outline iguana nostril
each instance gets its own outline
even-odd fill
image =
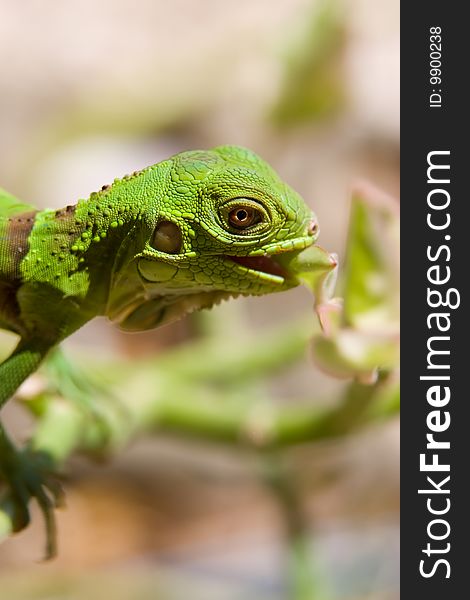
[[[154,232],[151,244],[153,248],[161,252],[171,254],[175,254],[180,252],[182,244],[182,234],[180,228],[175,224],[169,221],[162,221],[157,226]]]
[[[317,221],[314,219],[312,219],[309,224],[308,229],[308,234],[312,236],[318,234],[319,229]]]

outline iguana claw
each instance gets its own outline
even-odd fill
[[[49,559],[55,556],[57,552],[56,533],[56,525],[54,509],[64,505],[64,496],[62,488],[57,480],[53,478],[51,460],[46,454],[29,448],[18,450],[10,441],[0,425],[0,486],[0,512],[6,516],[12,532],[18,532],[25,528],[30,522],[30,513],[29,506],[30,500],[35,499],[43,515],[46,528],[46,540],[45,559]]]

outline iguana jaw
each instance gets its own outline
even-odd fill
[[[295,275],[289,270],[289,264],[293,258],[297,256],[300,252],[313,244],[314,240],[310,237],[306,238],[299,238],[291,241],[291,246],[287,248],[281,245],[275,247],[271,246],[262,254],[243,256],[234,256],[226,255],[224,259],[236,264],[236,269],[245,275],[251,275],[266,282],[281,285],[287,282],[293,283],[297,281]]]
[[[219,273],[219,278],[212,285],[210,281],[198,281],[197,272],[193,279],[177,279],[178,269],[173,266],[153,261],[146,257],[130,263],[127,271],[121,274],[121,279],[116,283],[106,311],[108,317],[119,324],[121,329],[129,331],[141,331],[171,322],[195,310],[207,308],[236,295],[258,295],[291,288],[299,284],[296,271],[292,266],[300,253],[313,244],[314,240],[310,237],[304,237],[275,244],[256,250],[247,256],[207,255],[211,262],[207,261],[211,270]],[[191,275],[191,270],[182,268],[181,272],[186,276]]]
[[[270,279],[274,277],[282,283],[288,275],[286,269],[282,266],[271,256],[258,256],[254,257],[246,256],[226,256],[226,258],[243,267],[243,270],[248,272],[250,271],[259,274],[266,274],[271,276]]]

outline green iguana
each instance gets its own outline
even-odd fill
[[[314,243],[318,234],[317,219],[297,193],[287,186],[265,162],[249,150],[233,146],[222,146],[209,151],[187,151],[104,186],[87,199],[59,210],[37,210],[0,190],[0,328],[15,332],[20,338],[16,349],[0,366],[0,408],[4,405],[28,376],[35,371],[50,350],[95,316],[105,315],[125,331],[142,331],[168,323],[196,309],[206,308],[223,299],[238,295],[258,295],[285,290],[297,285],[299,280],[291,266],[300,252]],[[16,495],[18,529],[28,520],[27,503],[30,497],[41,499],[41,481],[19,468],[22,454],[16,451],[0,426],[0,472]]]

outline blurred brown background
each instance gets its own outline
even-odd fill
[[[258,152],[305,198],[319,216],[322,246],[343,256],[351,187],[357,179],[367,179],[397,198],[398,193],[399,121],[399,8],[394,0],[172,0],[80,0],[24,0],[0,0],[0,54],[3,58],[0,85],[0,185],[24,200],[44,207],[59,207],[76,201],[117,177],[161,160],[181,150],[231,143],[247,146]],[[60,557],[49,564],[36,564],[42,553],[42,523],[37,517],[31,528],[0,546],[0,599],[70,600],[99,597],[106,593],[116,599],[284,599],[282,523],[277,504],[260,481],[258,459],[248,451],[161,435],[151,440],[137,441],[109,464],[95,465],[79,458],[72,461],[66,486],[69,507],[59,515]],[[337,598],[398,598],[398,432],[394,421],[339,443],[300,446],[288,451],[285,459],[294,467],[301,496],[315,533],[312,542],[320,569],[332,580]],[[155,332],[131,336],[118,333],[104,321],[94,321],[66,343],[69,352],[136,357],[154,354],[191,337],[191,322],[187,320]],[[217,319],[240,317],[248,329],[263,332],[311,309],[307,291],[296,289],[279,296],[242,300],[215,309]],[[313,369],[308,358],[272,382],[272,393],[280,402],[334,392],[339,384]],[[29,431],[20,408],[7,406],[8,423],[24,438]],[[6,349],[14,340],[3,334],[0,341]]]

